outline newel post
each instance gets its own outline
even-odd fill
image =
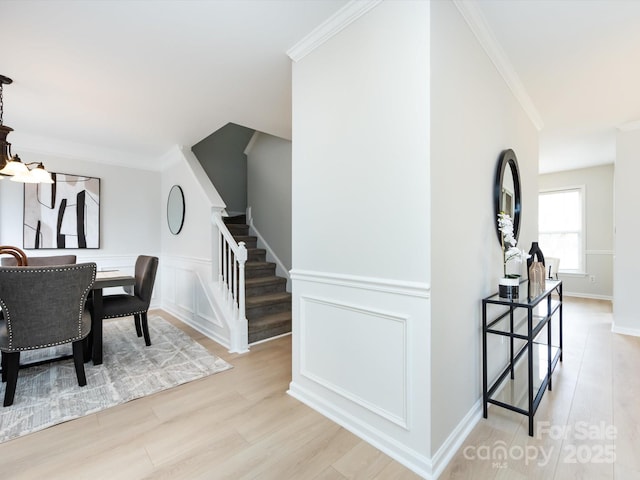
[[[238,265],[238,272],[239,280],[238,284],[239,286],[239,300],[238,304],[239,308],[239,318],[244,321],[246,312],[245,303],[245,263],[248,257],[247,250],[244,242],[239,242],[238,247],[237,259]]]

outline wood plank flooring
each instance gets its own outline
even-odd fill
[[[533,438],[528,436],[528,422],[525,416],[494,406],[489,407],[488,419],[482,419],[469,436],[441,476],[440,480],[459,479],[527,479],[554,480],[577,479],[594,480],[599,479],[640,480],[640,338],[611,333],[612,314],[610,302],[604,301],[569,298],[564,303],[564,361],[557,368],[553,378],[553,390],[546,392],[535,417],[536,426]]]
[[[291,338],[286,337],[253,347],[249,354],[235,355],[164,313],[156,310],[210,350],[234,365],[233,369],[170,390],[0,444],[0,479],[27,479],[229,479],[328,480],[359,479],[384,480],[420,478],[395,461],[286,394],[291,375]],[[479,422],[443,473],[440,480],[457,479],[589,479],[639,480],[640,474],[640,338],[611,333],[611,303],[602,301],[569,299],[565,303],[565,359],[555,372],[553,392],[546,392],[536,416],[536,436],[528,437],[526,417],[494,406],[489,408],[489,418]]]
[[[7,442],[0,445],[0,479],[107,479],[111,480],[146,479],[234,479],[305,479],[330,480],[353,479],[418,479],[415,474],[323,416],[286,394],[291,377],[291,336],[254,346],[246,355],[231,355],[222,347],[163,312],[155,311],[189,334],[211,351],[233,364],[233,369]]]

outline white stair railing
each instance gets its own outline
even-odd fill
[[[214,212],[213,221],[217,227],[218,233],[218,281],[222,292],[222,296],[233,318],[230,323],[231,343],[231,351],[238,352],[248,351],[248,323],[246,318],[245,295],[245,265],[248,256],[246,247],[244,242],[237,243],[229,231],[220,214]]]

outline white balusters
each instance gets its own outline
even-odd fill
[[[245,266],[248,256],[244,241],[237,244],[219,214],[214,214],[212,218],[219,231],[218,260],[218,278],[223,297],[233,314],[236,325],[231,325],[231,329],[236,332],[237,337],[232,343],[236,351],[246,351],[247,347],[248,328],[245,316]]]

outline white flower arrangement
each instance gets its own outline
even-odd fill
[[[510,278],[519,277],[519,275],[507,274],[507,263],[513,260],[519,263],[530,256],[523,250],[517,248],[517,241],[515,238],[513,230],[513,221],[509,214],[502,212],[498,214],[498,228],[501,233],[501,242],[503,254],[503,273],[505,278]]]

